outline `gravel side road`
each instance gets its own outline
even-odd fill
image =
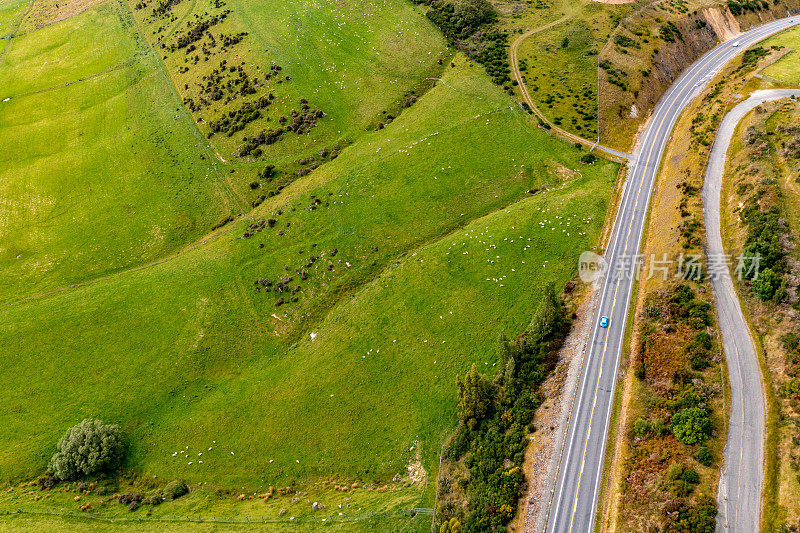
[[[760,528],[765,428],[764,392],[755,346],[743,314],[732,279],[729,275],[711,277],[731,387],[730,420],[717,499],[718,503],[717,532],[757,532]],[[705,177],[703,192],[704,215],[708,245],[707,254],[710,264],[714,262],[721,267],[725,258],[720,226],[720,195],[728,148],[737,125],[747,113],[764,102],[792,96],[800,96],[800,89],[776,89],[756,92],[733,108],[723,119],[713,144]],[[737,266],[734,258],[732,266]]]

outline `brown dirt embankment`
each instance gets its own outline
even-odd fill
[[[739,14],[735,15],[728,6],[705,0],[699,0],[678,8],[671,2],[657,2],[637,11],[622,22],[600,53],[599,108],[599,123],[601,143],[620,150],[631,151],[636,135],[648,118],[659,98],[686,68],[720,42],[735,38],[741,32],[769,21],[785,17],[800,8],[800,0],[782,0],[779,4],[770,3],[757,12],[734,8]]]

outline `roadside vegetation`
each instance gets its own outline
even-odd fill
[[[797,102],[784,100],[760,105],[743,119],[729,151],[723,198],[727,208],[728,220],[723,236],[729,241],[732,253],[760,254],[759,276],[754,280],[744,280],[738,288],[745,307],[760,340],[768,372],[769,391],[776,401],[777,411],[768,441],[775,465],[767,473],[765,497],[769,503],[765,516],[772,528],[790,530],[800,526],[800,517],[796,503],[800,488],[800,426],[797,421],[800,404],[800,338],[797,333],[800,316],[797,293],[800,278],[796,242],[799,229],[797,215],[800,204],[800,186],[795,178],[800,167],[800,153],[797,149],[797,134],[800,130],[800,107]]]
[[[697,282],[678,279],[663,283],[657,270],[652,279],[641,282],[634,333],[634,351],[629,360],[620,416],[626,437],[614,452],[614,461],[609,470],[610,489],[603,520],[603,529],[636,522],[630,500],[630,487],[636,487],[644,502],[653,493],[652,507],[639,510],[646,519],[635,527],[649,523],[661,528],[669,524],[678,531],[686,530],[686,512],[669,513],[690,503],[698,514],[712,516],[728,415],[725,400],[725,363],[715,319],[713,296],[707,279]],[[754,77],[757,72],[783,55],[786,51],[772,39],[734,60],[684,114],[676,128],[666,152],[658,186],[662,192],[653,199],[651,219],[660,221],[658,228],[649,230],[644,254],[647,261],[658,260],[665,251],[672,258],[697,254],[702,262],[703,227],[701,188],[705,167],[716,130],[727,109],[756,89],[772,85]],[[730,186],[723,190],[723,219],[722,223],[726,249],[732,258],[732,275],[736,275],[736,258],[748,245],[768,253],[779,263],[776,244],[786,241],[776,233],[769,210],[758,207],[756,188],[764,189],[771,181],[759,172],[749,174],[753,187],[741,186],[740,193],[749,195],[747,200],[738,197]],[[772,487],[778,487],[769,477],[776,475],[775,456],[786,453],[775,444],[768,408],[765,528],[777,524]],[[690,425],[703,437],[686,439],[673,422],[685,398],[697,398],[695,386],[706,392],[701,407],[709,416],[711,425],[694,409],[691,416],[677,418],[682,424],[689,417],[695,421]],[[671,401],[654,404],[656,385],[648,376],[648,360],[653,367],[662,367],[670,383],[692,375],[690,382],[676,389],[682,394],[667,396]],[[671,443],[648,456],[636,453],[653,437],[641,438],[640,432],[650,435],[659,433]],[[687,296],[693,294],[688,315],[683,320],[675,318],[676,300]],[[689,468],[700,476],[687,497],[678,494],[686,489],[682,474]],[[658,467],[633,469],[631,465],[642,464],[655,458],[662,461]],[[733,224],[739,237],[733,241],[725,233]],[[750,281],[744,281],[744,289],[758,301]],[[736,218],[746,213],[747,217],[740,222],[725,219],[725,212]],[[701,327],[705,319],[698,320],[698,314],[710,316],[710,325]],[[646,424],[652,417],[659,418],[660,424]],[[744,220],[753,221],[750,231],[746,229]]]
[[[726,401],[725,362],[703,247],[702,180],[713,136],[733,93],[746,94],[755,69],[779,51],[763,50],[734,60],[686,111],[678,123],[666,151],[657,185],[659,192],[652,200],[650,220],[659,222],[648,227],[643,253],[644,262],[635,305],[631,353],[625,358],[626,377],[622,388],[619,416],[619,435],[606,476],[609,482],[601,525],[603,530],[623,530],[714,531],[717,487],[729,413]]]
[[[494,531],[507,525],[514,517],[525,477],[522,469],[529,433],[535,431],[532,422],[535,411],[543,401],[539,388],[558,360],[558,351],[571,326],[567,308],[551,284],[545,290],[528,329],[510,343],[502,332],[498,340],[497,353],[499,368],[492,379],[479,373],[474,364],[465,377],[457,377],[459,426],[444,448],[442,470],[439,475],[437,516],[440,532],[449,533],[462,525],[466,531]]]
[[[633,342],[627,363],[628,378],[624,388],[622,431],[614,454],[617,489],[608,493],[611,508],[603,523],[608,527],[614,524],[623,530],[648,530],[714,532],[716,520],[716,487],[725,439],[727,413],[725,404],[724,361],[711,288],[702,265],[703,224],[699,190],[702,184],[683,166],[685,159],[674,169],[669,165],[659,180],[659,186],[671,192],[658,197],[652,208],[652,220],[663,221],[648,232],[632,337]],[[673,141],[664,158],[669,162],[671,150],[681,150]],[[688,124],[683,120],[676,130],[679,139]]]
[[[624,477],[620,491],[620,523],[624,530],[646,530],[655,527],[668,531],[714,532],[716,514],[715,485],[723,441],[718,438],[724,427],[724,410],[720,409],[724,385],[720,378],[721,349],[712,315],[713,309],[707,298],[699,295],[708,293],[707,285],[681,279],[645,293],[642,311],[637,317],[636,345],[631,358],[635,395],[630,412],[631,417],[623,435],[628,451],[622,468]]]

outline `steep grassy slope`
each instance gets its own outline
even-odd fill
[[[246,210],[260,197],[280,191],[273,183],[270,190],[249,187],[265,164],[238,160],[223,165],[195,125],[174,87],[195,87],[210,72],[197,66],[178,77],[171,55],[163,56],[172,77],[165,76],[164,65],[144,36],[154,37],[146,22],[140,31],[126,3],[112,1],[62,21],[36,29],[48,7],[43,3],[30,11],[20,26],[23,30],[0,57],[4,82],[0,90],[0,139],[7,149],[0,158],[0,188],[5,199],[0,212],[5,238],[0,251],[0,299],[13,300],[158,259],[207,232],[217,223]],[[250,18],[245,4],[213,31],[221,42],[243,28],[251,37],[216,54],[226,62],[239,60],[267,72],[273,59],[286,60],[282,71],[291,81],[275,80],[275,110],[290,116],[290,108],[300,108],[302,94],[316,99],[327,113],[313,132],[290,136],[266,151],[279,166],[278,183],[294,180],[298,153],[322,147],[335,154],[407,93],[425,87],[425,77],[440,69],[437,60],[445,50],[434,28],[405,4],[380,6],[368,4],[333,10],[309,2],[279,3],[275,9],[257,9]],[[188,21],[218,7],[187,2],[177,6]],[[239,146],[242,136],[265,126],[264,116],[233,137],[223,136],[223,147]],[[4,9],[10,32],[28,9],[18,2]],[[271,55],[265,58],[253,36],[269,35]],[[71,0],[59,9],[80,11],[87,2]],[[400,51],[404,42],[413,43],[414,57]],[[254,97],[271,92],[259,85]],[[204,132],[208,121],[195,113]],[[281,19],[273,18],[280,9],[288,10]],[[285,23],[304,19],[302,27]],[[299,44],[297,34],[309,36]],[[170,32],[182,35],[177,26]]]
[[[204,149],[196,145],[203,140],[171,92],[153,57],[146,54],[120,21],[120,7],[112,3],[36,32],[14,38],[0,60],[3,82],[0,87],[0,188],[0,301],[70,284],[157,258],[204,234],[213,223],[241,207],[216,173]]]
[[[370,135],[260,209],[265,215],[283,208],[280,226],[240,239],[245,223],[238,224],[207,244],[162,264],[3,309],[0,336],[11,354],[2,383],[8,404],[0,463],[4,480],[37,473],[57,437],[71,421],[91,414],[122,423],[134,443],[131,466],[144,471],[224,485],[283,481],[329,475],[382,480],[404,470],[412,443],[419,440],[426,470],[435,470],[438,442],[453,424],[454,377],[473,361],[490,364],[495,335],[502,329],[515,334],[524,329],[541,285],[550,280],[562,283],[574,273],[573,258],[596,239],[616,172],[613,165],[590,166],[574,173],[580,152],[568,150],[529,125],[482,74],[460,63],[438,86],[388,128]],[[275,308],[275,296],[254,291],[254,279],[282,275],[311,253],[325,252],[302,285],[299,301]],[[171,457],[175,449],[208,447],[215,439],[220,450],[199,466]],[[556,188],[461,228],[466,224],[522,197],[525,191],[544,182]],[[331,203],[310,211],[311,193]],[[459,117],[453,124],[441,124],[440,116]],[[25,449],[12,445],[27,438]],[[351,292],[371,278],[366,288]]]

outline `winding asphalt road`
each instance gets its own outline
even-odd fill
[[[613,400],[633,282],[630,265],[638,255],[653,185],[665,147],[681,112],[702,90],[711,79],[736,55],[753,44],[779,31],[800,23],[799,16],[770,22],[719,45],[704,55],[686,70],[661,98],[634,154],[605,259],[609,266],[607,274],[601,279],[600,295],[585,357],[555,484],[547,514],[546,532],[590,532],[593,528]],[[756,503],[755,511],[739,510],[735,523],[728,519],[728,526],[731,531],[753,532],[751,514],[759,511]],[[609,328],[599,328],[600,316],[610,317]],[[760,493],[760,480],[757,487],[743,491]],[[728,484],[734,482],[728,470]]]
[[[761,375],[754,344],[744,317],[731,276],[714,276],[711,280],[717,304],[717,311],[727,363],[731,389],[730,420],[718,495],[718,508],[717,531],[758,531],[760,522],[761,492],[763,476],[763,454],[765,415]],[[713,144],[705,176],[703,199],[709,262],[715,262],[720,269],[714,272],[729,272],[721,236],[720,205],[721,189],[728,148],[737,125],[748,112],[764,102],[792,96],[800,96],[800,89],[774,89],[754,92],[748,99],[738,104],[724,117]]]

